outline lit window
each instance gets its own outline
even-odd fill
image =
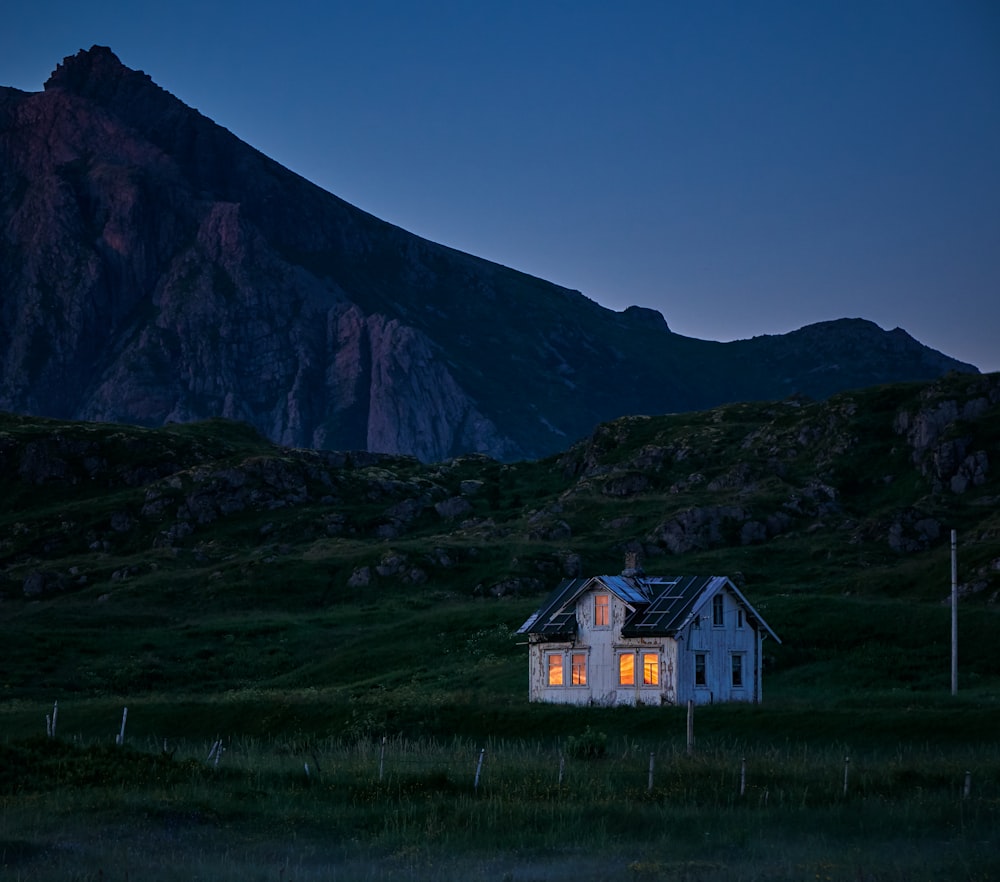
[[[572,685],[586,685],[587,681],[587,659],[586,654],[572,654],[571,665],[571,678]]]
[[[548,686],[559,686],[563,685],[563,659],[561,654],[550,654],[548,657]]]
[[[635,681],[634,662],[634,655],[631,653],[619,655],[619,681],[620,685],[634,685]]]
[[[707,685],[706,674],[706,654],[702,653],[695,653],[695,686],[703,686]]]
[[[645,653],[643,656],[643,685],[659,685],[659,662],[658,655],[654,653]]]
[[[716,594],[713,599],[713,626],[720,627],[724,625],[724,597],[720,594]]]
[[[732,687],[743,687],[743,659],[742,655],[732,655]]]
[[[594,625],[600,627],[609,625],[609,595],[605,594],[599,594],[595,596],[595,606]]]

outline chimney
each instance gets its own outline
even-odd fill
[[[642,568],[639,562],[639,554],[635,551],[629,551],[625,553],[625,565],[621,575],[627,577],[631,577],[644,574]]]

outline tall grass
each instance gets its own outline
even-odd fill
[[[229,738],[220,764],[208,761],[210,745],[200,740],[164,745],[149,740],[140,750],[39,739],[3,745],[5,767],[20,770],[4,779],[0,807],[0,854],[7,875],[15,879],[356,879],[477,878],[480,872],[497,879],[851,879],[989,879],[1000,871],[997,824],[1000,819],[1000,747],[941,749],[902,746],[851,755],[845,792],[843,748],[721,743],[690,755],[678,742],[611,738],[603,760],[573,760],[557,744],[530,739],[346,739],[301,736],[281,739]],[[652,788],[649,783],[650,753],[655,758]],[[478,788],[474,775],[483,756]]]

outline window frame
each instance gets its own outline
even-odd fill
[[[737,653],[733,652],[731,656],[731,687],[735,689],[740,689],[745,688],[745,653]]]
[[[565,660],[563,651],[546,652],[546,658],[545,681],[547,687],[556,688],[565,686]],[[553,682],[553,675],[556,671],[558,668],[558,682]],[[557,665],[552,663],[558,661]]]
[[[584,652],[569,652],[570,662],[569,668],[570,670],[570,680],[569,685],[572,687],[586,687],[588,684],[589,669],[588,658],[588,653]],[[577,659],[581,660],[579,665]]]
[[[725,619],[724,598],[722,594],[718,593],[713,596],[712,601],[712,622],[714,628],[725,628]]]
[[[609,593],[598,593],[594,595],[594,628],[609,628],[611,625],[611,602]]]
[[[642,666],[643,676],[642,685],[646,687],[658,687],[660,683],[660,657],[658,652],[642,652]]]
[[[708,683],[707,668],[707,652],[696,652],[694,655],[694,685],[696,688],[707,687]]]
[[[636,686],[635,653],[634,649],[629,651],[623,651],[618,653],[618,687],[632,687]],[[624,678],[625,674],[625,660],[628,659],[629,675],[630,679],[626,681]]]

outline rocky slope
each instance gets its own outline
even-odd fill
[[[625,552],[638,552],[650,571],[750,571],[770,591],[892,592],[936,598],[947,585],[946,552],[950,528],[963,535],[963,593],[993,602],[1000,596],[1000,374],[846,392],[819,404],[800,401],[729,405],[688,415],[625,418],[601,425],[590,438],[545,461],[507,465],[476,455],[427,466],[410,457],[279,448],[244,427],[219,421],[153,430],[7,416],[0,420],[0,489],[9,505],[0,519],[0,591],[7,599],[33,598],[145,579],[170,571],[169,583],[199,592],[217,580],[242,595],[252,574],[279,600],[283,578],[259,568],[289,566],[304,585],[329,572],[326,592],[344,590],[357,597],[382,588],[424,585],[495,596],[544,590],[563,576],[616,570]]]
[[[154,426],[219,416],[248,422],[280,445],[411,454],[430,462],[474,450],[502,460],[533,458],[560,450],[604,420],[629,413],[673,412],[797,393],[818,396],[875,382],[934,378],[949,370],[975,370],[918,344],[900,329],[888,333],[859,320],[820,324],[789,335],[721,344],[679,337],[656,312],[636,307],[614,314],[577,293],[432,243],[384,223],[286,170],[157,86],[144,74],[124,67],[108,48],[94,47],[63,60],[39,94],[0,87],[0,409],[21,413]]]

